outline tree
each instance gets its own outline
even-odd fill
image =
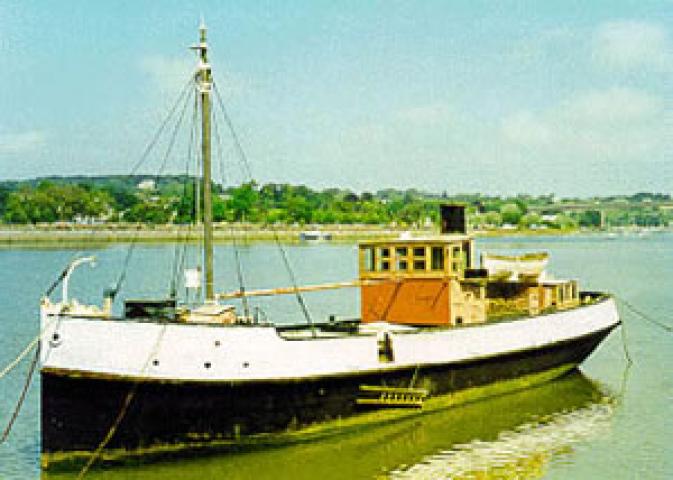
[[[503,221],[501,216],[500,213],[494,211],[490,211],[486,213],[485,212],[484,219],[487,225],[492,226],[498,227],[501,226]]]
[[[519,222],[523,214],[519,207],[516,203],[507,203],[501,207],[500,212],[502,218],[502,222],[505,224],[517,225]]]
[[[525,227],[529,228],[534,225],[540,225],[542,221],[541,216],[536,213],[527,213],[520,218],[519,224]]]
[[[586,210],[581,213],[579,217],[579,225],[583,227],[601,227],[601,212],[598,210]]]
[[[256,189],[256,185],[253,181],[242,185],[231,192],[231,197],[229,201],[229,206],[233,211],[233,220],[240,221],[249,218],[251,212],[259,197],[259,195]]]

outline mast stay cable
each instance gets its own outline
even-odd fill
[[[174,114],[185,98],[189,98],[190,89],[189,88],[193,83],[193,79],[190,77],[181,90],[175,101],[171,107],[168,113],[156,131],[139,159],[131,170],[130,176],[134,176],[145,162],[153,149],[159,140],[163,132],[170,121]],[[115,298],[119,292],[125,280],[131,259],[138,241],[141,225],[137,225],[135,234],[132,238],[126,254],[124,262],[118,278],[112,293],[112,297]]]
[[[279,250],[285,267],[292,283],[297,301],[311,331],[313,337],[317,337],[317,332],[311,315],[300,291],[299,291],[297,279],[286,252],[280,241],[277,230],[273,228],[275,242]],[[253,180],[248,159],[230,117],[227,112],[223,100],[216,82],[213,82],[213,88],[218,105],[232,137],[235,146],[246,174],[250,182]],[[245,295],[241,295],[245,302]]]
[[[240,248],[233,228],[233,224],[229,224],[232,241],[234,257],[236,268],[237,278],[239,286],[239,291],[243,294],[241,301],[244,312],[244,316],[249,319],[250,315],[250,308],[248,299],[244,294],[246,290],[240,253]],[[213,130],[215,134],[218,149],[220,178],[220,184],[224,185],[225,179],[224,156],[220,134],[216,116],[213,111]]]
[[[195,203],[198,199],[196,194],[195,181],[192,184],[192,199],[190,212],[193,221],[188,222],[188,227],[181,241],[179,229],[176,238],[176,242],[174,254],[173,275],[171,286],[171,296],[174,297],[177,295],[180,273],[184,269],[187,245],[191,237],[193,224],[197,221],[196,214],[196,207]],[[194,94],[194,106],[186,159],[185,166],[185,177],[183,183],[183,195],[179,207],[180,212],[185,207],[185,203],[188,199],[188,186],[191,180],[190,175],[190,167],[196,158],[194,145],[197,133],[198,101],[198,97]],[[195,180],[198,175],[198,167],[195,170]]]

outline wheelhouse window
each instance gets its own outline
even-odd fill
[[[424,259],[423,260],[419,260],[415,259],[413,262],[413,267],[415,271],[425,271],[425,269],[426,263]]]
[[[376,263],[376,258],[375,251],[373,247],[364,247],[362,253],[363,251],[363,261],[364,269],[369,272],[374,272]]]
[[[398,247],[395,249],[396,265],[396,270],[402,272],[406,272],[408,269],[408,247]]]
[[[452,259],[452,272],[459,272],[463,270],[463,259],[462,250],[459,244],[452,247],[452,251],[451,255]]]
[[[440,271],[444,269],[444,251],[443,247],[439,246],[432,246],[431,257],[431,268],[436,271]]]
[[[390,247],[382,247],[379,249],[380,261],[380,266],[379,270],[384,272],[390,270]]]
[[[426,271],[426,247],[413,247],[413,267],[414,271]]]

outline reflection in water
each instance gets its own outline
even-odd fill
[[[252,451],[129,467],[91,471],[87,478],[112,479],[222,478],[233,479],[316,479],[324,480],[348,478],[459,478],[464,479],[539,478],[550,460],[556,455],[570,451],[573,444],[594,435],[599,435],[608,426],[614,406],[614,400],[580,373],[576,372],[559,380],[519,392],[432,413],[423,413],[381,426],[368,426],[326,439]],[[72,472],[67,475],[50,474],[44,478],[72,478]]]
[[[567,454],[571,451],[572,445],[605,432],[609,427],[614,408],[614,403],[608,398],[601,403],[593,404],[573,411],[554,414],[537,422],[525,424],[511,430],[501,432],[496,441],[489,442],[474,440],[469,443],[455,445],[450,449],[428,456],[418,463],[408,468],[395,470],[390,474],[390,479],[443,479],[466,480],[507,479],[534,479],[542,477],[548,464],[555,455]]]

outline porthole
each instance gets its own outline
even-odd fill
[[[205,362],[204,365],[205,368],[207,369],[211,368],[211,362]]]
[[[154,359],[152,362],[153,366],[159,366],[159,362],[160,363],[158,359]]]
[[[221,342],[218,340],[217,339],[214,343],[215,347],[217,347],[221,346]]]
[[[52,347],[57,347],[62,343],[62,339],[59,333],[53,333],[50,339],[49,340],[49,345]]]
[[[249,362],[245,361],[247,362],[243,362],[242,366],[244,367],[242,368],[248,368],[249,366]]]

